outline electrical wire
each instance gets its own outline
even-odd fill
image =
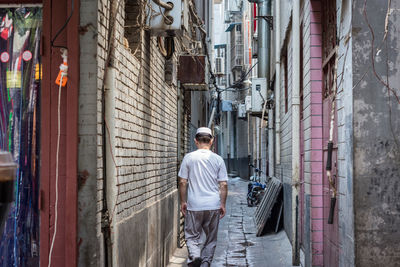
[[[50,249],[48,261],[48,267],[51,267],[52,252],[53,252],[54,245],[57,232],[58,214],[58,191],[59,169],[59,154],[61,130],[61,117],[60,119],[61,115],[60,116],[61,110],[61,91],[63,78],[65,74],[66,73],[62,72],[60,82],[58,96],[58,105],[57,103],[58,109],[57,118],[58,122],[57,127],[57,138],[56,159],[56,169],[55,186],[56,190],[55,191],[55,204],[54,211],[55,209],[54,229]]]
[[[74,10],[74,0],[71,0],[71,10],[70,14],[64,24],[57,32],[51,41],[51,46],[57,48],[64,48],[66,49],[68,47],[62,46],[54,45],[54,43],[63,30],[65,29],[69,22],[73,14]]]

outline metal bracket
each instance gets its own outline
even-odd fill
[[[273,31],[273,16],[256,16],[257,20],[259,18],[265,19],[268,23],[271,31],[272,29]]]

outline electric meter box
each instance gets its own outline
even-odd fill
[[[261,113],[263,108],[264,101],[268,100],[267,99],[267,87],[266,78],[253,78],[252,80],[251,109],[251,113],[254,114]]]
[[[151,0],[150,5],[152,9],[147,12],[148,16],[147,20],[147,24],[150,28],[152,35],[161,36],[170,36],[181,35],[182,33],[181,27],[182,23],[182,0],[170,0],[166,3],[172,3],[174,7],[170,10],[167,10],[157,4]]]
[[[238,107],[238,118],[246,118],[247,113],[246,112],[246,105],[244,104],[239,104]]]

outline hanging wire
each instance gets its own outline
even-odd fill
[[[68,48],[64,46],[54,45],[54,44],[56,40],[63,30],[65,29],[69,22],[73,14],[74,10],[74,0],[71,0],[71,10],[70,14],[64,24],[57,32],[51,41],[51,46],[57,48],[66,48],[64,49]]]

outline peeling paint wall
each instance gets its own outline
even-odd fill
[[[351,26],[351,18],[352,14],[351,1],[337,1],[337,28],[340,35],[339,40],[338,80],[337,111],[338,139],[338,153],[337,157],[338,165],[338,190],[339,194],[338,201],[338,210],[339,242],[340,247],[339,260],[339,266],[354,266],[354,221],[353,198],[353,108],[353,70],[358,69],[352,67],[352,49]]]
[[[97,163],[96,159],[97,155],[97,65],[95,58],[97,54],[97,0],[80,0],[80,43],[85,45],[80,45],[80,68],[79,113],[79,125],[78,164],[78,241],[79,248],[78,266],[100,266],[101,251],[99,242],[96,237],[100,234],[100,226],[96,227],[97,202],[96,199],[98,189],[97,186]]]
[[[379,80],[378,76],[399,94],[400,72],[397,67],[400,63],[399,51],[400,47],[399,37],[400,33],[400,0],[392,0],[389,19],[387,37],[384,41],[385,20],[387,8],[387,1],[371,0],[367,2],[366,15],[368,24],[364,15],[364,0],[354,0],[353,5],[353,39],[352,43],[353,65],[353,103],[354,113],[353,117],[354,137],[354,179],[355,253],[355,266],[398,266],[400,259],[399,233],[400,217],[399,185],[400,181],[400,142],[399,138],[400,126],[400,105],[392,93],[388,93],[388,89]],[[371,29],[376,37],[373,42]],[[351,184],[345,184],[351,188]]]

